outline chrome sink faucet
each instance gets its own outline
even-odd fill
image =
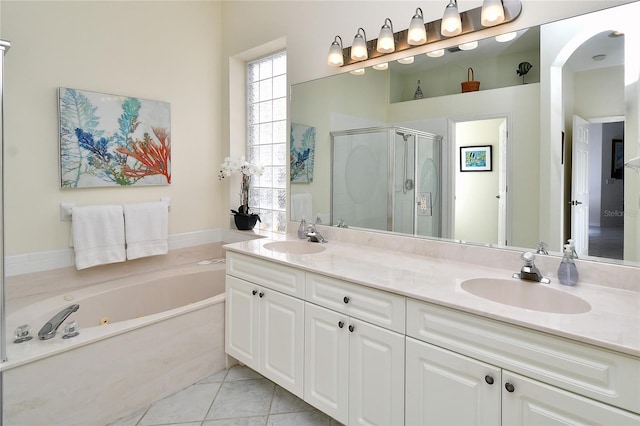
[[[306,234],[305,232],[305,234],[309,239],[308,241],[312,242],[321,243],[326,243],[327,241],[317,230],[315,225],[313,224],[308,227]]]
[[[550,279],[543,277],[540,271],[537,267],[534,262],[535,258],[534,254],[530,252],[526,252],[520,257],[523,261],[523,265],[520,272],[513,274],[513,278],[538,282],[546,284],[550,284]]]
[[[76,312],[79,308],[79,304],[73,304],[59,312],[55,315],[39,330],[38,335],[40,340],[46,340],[50,339],[54,337],[58,328],[66,318],[74,312]]]

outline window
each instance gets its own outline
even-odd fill
[[[286,52],[281,52],[247,64],[247,160],[264,166],[263,176],[252,178],[249,199],[251,212],[259,214],[261,220],[260,229],[286,233],[286,170],[288,158],[287,139],[288,132],[286,123],[287,109]]]

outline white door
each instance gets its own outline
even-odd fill
[[[348,422],[349,362],[349,343],[348,316],[306,302],[305,307],[305,351],[304,400],[315,407],[344,424]]]
[[[640,416],[606,405],[507,371],[503,371],[503,383],[502,402],[503,410],[502,425],[534,425],[601,425],[606,426],[610,425],[623,426],[640,424]]]
[[[258,363],[259,357],[259,327],[258,298],[259,286],[227,275],[226,282],[225,319],[226,323],[225,346],[226,353],[248,366],[255,369],[259,367]]]
[[[303,397],[304,331],[304,302],[300,300],[269,289],[262,288],[259,293],[260,313],[261,353],[260,372],[266,377],[277,383],[285,389],[299,397]]]
[[[406,425],[458,425],[462,426],[483,425],[499,425],[501,421],[501,369],[411,338],[407,338],[406,347]],[[502,423],[509,425],[513,423]]]
[[[507,142],[508,138],[507,129],[507,122],[506,118],[499,126],[499,171],[498,179],[499,183],[498,192],[498,245],[508,245],[507,224],[507,177],[507,152],[508,146]]]
[[[571,199],[570,203],[571,213],[571,236],[574,240],[578,256],[584,256],[588,254],[589,222],[589,123],[585,120],[578,116],[573,116],[573,123],[572,166]]]
[[[349,325],[350,342],[349,377],[349,425],[404,425],[404,335],[397,333],[351,318]]]

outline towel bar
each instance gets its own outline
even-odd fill
[[[72,210],[76,203],[60,202],[60,208],[59,215],[60,221],[71,221],[72,217]],[[168,206],[170,212],[170,197],[161,197],[160,200],[166,202]]]

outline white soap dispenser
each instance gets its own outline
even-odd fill
[[[558,269],[558,278],[561,284],[570,286],[574,286],[577,284],[579,276],[578,272],[577,267],[573,259],[572,249],[570,244],[566,244],[564,247],[564,254]]]
[[[301,239],[305,239],[306,237],[306,232],[307,226],[306,221],[304,216],[303,216],[300,222],[300,224],[298,230],[298,237]]]

